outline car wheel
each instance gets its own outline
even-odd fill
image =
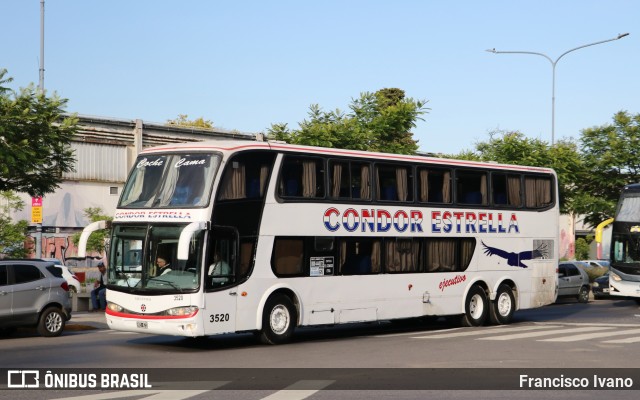
[[[77,292],[77,290],[75,286],[73,286],[69,285],[69,290],[71,293],[76,294]]]
[[[40,318],[37,328],[38,333],[42,336],[47,337],[52,337],[59,336],[64,329],[65,323],[65,318],[60,308],[54,307],[49,308],[45,309]]]
[[[489,308],[488,299],[485,291],[478,286],[473,286],[470,290],[465,301],[465,312],[461,319],[461,325],[469,327],[476,326],[481,326],[486,322]]]
[[[281,294],[270,297],[266,302],[263,314],[262,326],[262,330],[260,334],[260,339],[263,344],[280,344],[288,342],[291,338],[297,321],[297,314],[296,309],[289,297]]]
[[[589,290],[586,286],[582,286],[577,296],[578,302],[583,303],[587,303],[589,299]]]
[[[492,324],[502,325],[510,323],[514,314],[516,305],[515,304],[515,297],[510,286],[502,283],[498,288],[495,301],[492,302],[490,308],[490,319]]]

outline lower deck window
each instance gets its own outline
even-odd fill
[[[422,273],[464,271],[469,267],[476,245],[476,238],[410,238],[338,237],[334,238],[324,237],[279,237],[275,239],[272,258],[272,268],[275,275],[281,277],[331,275],[364,275],[384,273]],[[320,273],[318,267],[324,272]]]

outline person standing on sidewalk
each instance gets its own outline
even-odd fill
[[[99,280],[95,282],[95,287],[91,292],[92,312],[100,311],[104,311],[106,308],[106,293],[107,271],[105,266],[101,261],[98,265],[98,267],[100,274]]]

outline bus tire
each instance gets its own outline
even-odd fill
[[[498,288],[495,301],[491,302],[490,313],[490,320],[492,324],[501,325],[508,324],[511,322],[515,309],[515,297],[510,286],[506,284],[501,284]]]
[[[292,337],[295,327],[297,319],[297,315],[296,308],[288,296],[282,294],[278,294],[270,297],[267,301],[263,312],[262,329],[260,336],[260,341],[265,344],[282,344],[288,342]]]
[[[61,335],[62,331],[64,330],[65,324],[65,317],[62,310],[56,307],[50,307],[45,309],[41,315],[40,319],[38,323],[37,330],[40,335],[46,337],[53,337]]]
[[[481,287],[474,285],[469,291],[465,301],[465,314],[462,315],[461,322],[461,326],[471,327],[482,326],[486,321],[488,316],[489,304],[486,292]]]

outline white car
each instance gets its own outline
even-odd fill
[[[67,266],[62,265],[62,263],[59,259],[55,258],[44,258],[41,260],[54,263],[55,267],[62,270],[62,276],[67,282],[69,286],[69,290],[75,293],[79,293],[81,288],[81,284],[79,280],[75,274],[71,272]]]

